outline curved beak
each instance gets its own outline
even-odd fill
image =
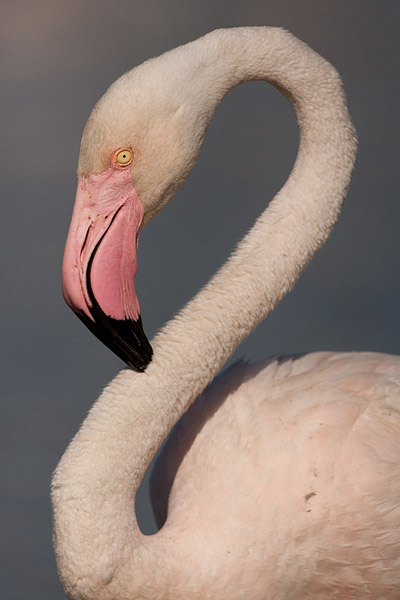
[[[129,170],[110,168],[102,173],[79,179],[74,210],[65,248],[62,271],[63,292],[66,302],[91,331],[118,356],[135,370],[144,371],[151,360],[152,350],[143,330],[134,282],[137,268],[136,253],[140,228],[143,217],[143,208],[133,186]]]

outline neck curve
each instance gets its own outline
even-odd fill
[[[289,100],[294,108],[300,131],[299,151],[290,177],[227,262],[203,289],[153,340],[154,359],[143,375],[125,369],[105,389],[59,463],[53,482],[55,545],[60,574],[70,598],[102,598],[141,597],[156,557],[148,555],[149,543],[139,531],[134,512],[134,498],[144,473],[159,446],[176,421],[211,380],[240,343],[291,288],[317,249],[324,243],[336,220],[349,182],[355,154],[355,139],[339,77],[333,67],[292,35],[280,29],[259,27],[217,31],[165,55],[170,60],[185,54],[184,69],[197,73],[198,88],[192,87],[186,102],[199,103],[198,113],[206,128],[216,107],[225,94],[239,83],[254,80],[265,80],[277,87]]]

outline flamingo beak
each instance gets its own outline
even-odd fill
[[[66,302],[91,331],[120,358],[136,371],[144,371],[152,357],[152,349],[144,333],[134,281],[137,268],[136,253],[140,229],[143,217],[143,208],[132,183],[129,170],[110,168],[101,173],[79,178],[74,210],[65,248],[62,271],[63,293]]]

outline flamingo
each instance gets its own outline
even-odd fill
[[[61,579],[69,599],[279,600],[334,599],[392,600],[400,598],[400,358],[384,354],[315,352],[300,357],[269,359],[257,364],[239,363],[211,382],[232,352],[292,287],[303,269],[331,232],[349,184],[357,143],[339,76],[329,63],[287,31],[267,26],[218,30],[146,62],[120,77],[97,103],[84,130],[78,168],[78,191],[63,262],[64,298],[87,326],[131,367],[120,372],[99,397],[59,463],[52,482],[55,551]],[[265,80],[278,88],[292,103],[300,131],[299,155],[285,184],[213,279],[157,334],[151,346],[144,335],[134,283],[138,231],[164,207],[192,169],[208,125],[218,104],[235,85],[252,80]],[[150,489],[160,529],[154,536],[142,535],[135,517],[134,498],[147,467],[170,430],[174,429],[155,467]]]

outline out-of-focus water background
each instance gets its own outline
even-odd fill
[[[64,2],[49,0],[6,0],[0,5],[1,129],[1,360],[1,534],[0,597],[6,600],[64,599],[52,552],[49,489],[51,473],[63,451],[104,385],[124,366],[88,332],[63,303],[60,284],[60,266],[75,193],[75,172],[82,129],[95,102],[120,74],[143,61],[216,28],[244,25],[277,25],[290,30],[333,63],[342,75],[360,144],[357,165],[343,213],[332,236],[293,291],[235,354],[250,358],[318,349],[373,350],[400,354],[400,262],[398,182],[399,146],[399,0],[265,0],[261,1],[129,0],[71,0]],[[236,88],[222,103],[208,132],[198,163],[174,201],[142,232],[139,253],[138,292],[146,331],[150,338],[212,275],[287,177],[296,154],[297,129],[290,105],[274,88],[258,82]],[[146,532],[155,531],[144,485],[136,506],[141,525]]]

